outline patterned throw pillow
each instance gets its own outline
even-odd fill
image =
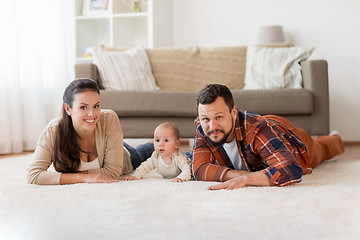
[[[299,47],[275,48],[249,46],[247,50],[245,80],[245,85],[244,89],[264,89],[287,88],[302,88],[302,78],[300,62],[307,59],[315,49],[313,48],[304,49]]]
[[[96,64],[100,74],[102,86],[108,90],[129,90],[150,91],[158,89],[152,71],[148,56],[145,50],[142,46],[138,46],[124,51],[108,51],[101,47],[93,47],[88,49],[88,51],[94,59],[94,64]]]

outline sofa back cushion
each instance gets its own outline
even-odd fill
[[[162,90],[169,91],[180,91],[197,92],[208,84],[213,83],[223,84],[227,86],[231,89],[243,89],[244,83],[247,46],[225,47],[203,48],[197,47],[171,48],[164,48],[146,49],[158,87]]]

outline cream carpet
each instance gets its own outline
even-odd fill
[[[0,159],[0,239],[151,239],[303,239],[360,239],[360,157],[329,161],[324,163],[314,170],[312,174],[304,176],[302,183],[282,188],[274,187],[251,187],[229,191],[208,191],[206,187],[213,183],[200,182],[172,183],[151,173],[147,179],[109,184],[80,184],[65,186],[44,186],[28,185],[25,181],[25,171],[31,154],[23,156]]]

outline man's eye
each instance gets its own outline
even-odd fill
[[[215,118],[220,119],[222,118],[222,116],[218,116]]]
[[[202,121],[204,122],[208,122],[209,120],[209,118],[203,118]]]

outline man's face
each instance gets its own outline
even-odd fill
[[[218,97],[213,103],[209,104],[198,104],[198,114],[201,126],[203,130],[205,135],[212,144],[216,146],[221,145],[226,142],[231,142],[235,138],[234,127],[234,122],[236,118],[236,109],[235,105],[231,112],[222,97]]]

